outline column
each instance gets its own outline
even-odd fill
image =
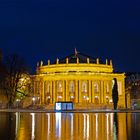
[[[42,88],[41,93],[42,91],[41,95],[42,93],[42,104],[44,104],[44,81],[40,82],[42,83],[41,88]]]
[[[77,104],[79,102],[78,97],[79,97],[78,94],[79,86],[78,88],[79,84],[78,86],[78,80],[75,80],[75,100]]]
[[[63,89],[62,92],[63,90],[62,94],[63,98],[62,97],[63,100],[61,101],[65,101],[65,81],[63,79],[62,84]]]
[[[52,96],[53,100],[53,103],[57,102],[56,101],[56,92],[55,94],[56,90],[56,83],[55,82],[57,81],[53,81],[53,87],[52,85],[53,89],[53,98]]]
[[[92,101],[92,95],[91,84],[91,80],[88,80],[88,90],[89,102],[90,104]]]
[[[91,99],[92,97],[91,102],[94,103],[94,97],[95,99],[94,94],[94,81],[92,79],[91,84],[92,88],[92,92]]]
[[[69,98],[69,92],[68,85],[68,81],[67,79],[65,84],[66,88],[65,94],[66,98],[66,102],[67,101],[71,100]]]
[[[37,83],[38,91],[37,95],[41,96],[40,97],[40,104],[42,104],[42,97],[41,86],[41,82],[39,80]]]
[[[79,103],[83,102],[82,101],[81,99],[83,98],[81,94],[81,80],[79,80]]]
[[[52,105],[53,101],[53,90],[52,81],[50,81],[50,102]]]
[[[100,87],[101,85],[100,96],[99,94],[100,98],[100,103],[104,103],[104,82],[102,81],[99,83],[101,84]]]

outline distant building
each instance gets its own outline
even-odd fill
[[[130,94],[130,99],[140,99],[140,73],[136,72],[130,72],[132,73],[128,72],[130,73],[126,73],[126,77],[125,81],[126,87],[126,93]]]
[[[125,100],[125,80],[124,82],[125,77],[124,73],[114,73],[113,70],[112,60],[108,61],[107,58],[105,63],[104,63],[98,58],[93,58],[89,56],[79,53],[76,50],[75,53],[66,57],[63,59],[56,59],[56,62],[51,64],[49,59],[47,65],[44,65],[42,61],[41,62],[37,64],[36,74],[34,77],[34,95],[36,99],[40,99],[40,103],[43,104],[53,104],[58,101],[71,101],[75,104],[83,104],[84,106],[84,103],[89,104],[104,105],[102,106],[112,105],[112,91],[113,81],[112,83],[113,78],[117,78],[119,95],[119,99],[118,106],[124,108],[125,108],[126,105]]]

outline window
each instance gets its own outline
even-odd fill
[[[48,81],[47,86],[47,93],[50,93],[50,83]]]
[[[62,92],[62,81],[58,81],[57,86],[57,90],[58,92]]]
[[[99,87],[97,82],[95,82],[94,85],[94,93],[98,93],[99,91]]]
[[[85,92],[83,93],[87,92],[87,83],[88,82],[84,81],[82,83],[82,92]]]
[[[75,93],[74,81],[70,81],[69,86],[69,92],[73,93],[74,91]]]

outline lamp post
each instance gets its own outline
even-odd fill
[[[17,109],[19,107],[20,99],[16,99],[16,101]]]

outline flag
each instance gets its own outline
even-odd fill
[[[76,47],[75,50],[75,55],[76,57],[78,53]]]

